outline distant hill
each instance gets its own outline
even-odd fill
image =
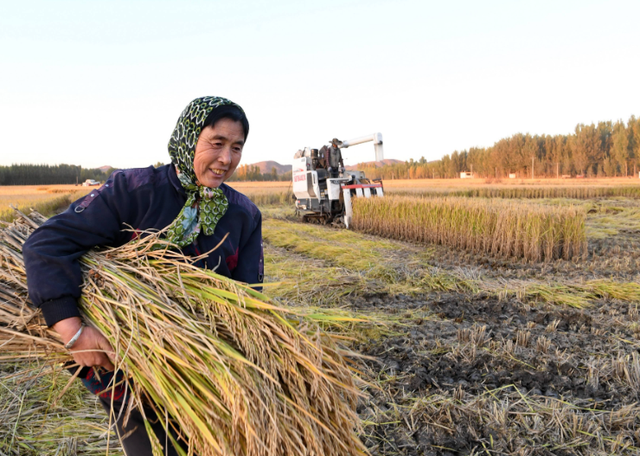
[[[264,161],[247,165],[250,166],[258,166],[262,174],[267,174],[272,172],[271,170],[275,167],[279,175],[286,173],[291,171],[291,165],[282,165],[277,162],[270,160]]]
[[[392,165],[405,162],[401,160],[391,159],[386,159],[379,161],[365,162],[354,165],[344,167],[348,170],[355,170],[361,167],[371,167],[375,166],[377,168],[384,167],[382,166]]]
[[[104,165],[106,166],[102,166],[98,168],[96,168],[102,171],[104,173],[113,167],[109,166],[110,165]]]

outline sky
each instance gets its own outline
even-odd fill
[[[243,106],[251,127],[241,164],[272,160],[288,165],[298,148],[319,148],[335,137],[344,140],[379,132],[383,134],[385,158],[436,160],[456,150],[488,146],[515,133],[570,134],[578,124],[640,116],[640,61],[638,57],[640,0],[435,1],[425,0],[223,0],[109,0],[0,0],[0,164],[73,164],[91,168],[108,165],[118,168],[143,167],[168,160],[167,142],[181,112],[191,99],[206,95],[224,96]],[[346,165],[374,160],[374,145],[367,143],[343,150]]]

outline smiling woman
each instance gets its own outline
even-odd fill
[[[126,424],[120,411],[126,401],[126,383],[122,382],[122,374],[113,370],[113,350],[107,338],[97,329],[83,324],[77,307],[82,281],[78,258],[95,246],[120,246],[136,238],[140,232],[166,229],[165,237],[185,255],[197,258],[194,264],[235,280],[251,284],[260,284],[263,278],[262,227],[261,213],[248,198],[223,183],[238,166],[249,129],[249,124],[242,108],[229,100],[217,97],[203,97],[192,101],[182,113],[171,136],[168,147],[172,163],[158,168],[132,169],[115,172],[104,185],[72,204],[67,211],[49,220],[33,233],[24,246],[23,251],[31,301],[41,309],[47,324],[57,331],[78,364],[86,367],[78,374],[86,386],[100,397],[105,408],[119,418],[118,431],[127,454],[144,456],[153,454],[144,419],[154,422],[154,411],[145,409],[130,415]],[[161,443],[169,440],[161,426],[154,426],[149,432],[154,432]],[[162,454],[177,455],[170,443]],[[107,388],[112,379],[120,385],[115,388]]]
[[[194,160],[194,170],[199,183],[207,187],[216,188],[233,174],[241,159],[244,142],[246,138],[242,123],[228,118],[222,118],[213,126],[208,126],[203,129],[197,142]]]

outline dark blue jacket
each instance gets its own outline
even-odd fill
[[[121,246],[137,235],[128,230],[162,229],[173,222],[186,202],[186,194],[178,179],[173,164],[156,168],[131,169],[114,172],[105,184],[72,204],[65,212],[50,219],[33,233],[25,243],[23,249],[30,298],[35,305],[41,308],[46,321],[49,326],[61,320],[80,315],[76,303],[80,295],[82,282],[79,258],[93,246]],[[263,256],[260,211],[248,198],[223,183],[221,187],[229,202],[228,210],[218,223],[212,236],[200,234],[195,243],[181,249],[185,255],[196,256],[213,249],[228,234],[222,246],[196,264],[233,279],[251,284],[261,283],[263,279]]]

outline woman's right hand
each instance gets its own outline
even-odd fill
[[[98,366],[102,367],[108,371],[113,371],[115,368],[112,362],[114,358],[114,352],[109,342],[100,331],[90,326],[85,326],[82,333],[73,346],[70,351],[75,361],[81,366],[95,367]],[[81,327],[83,321],[78,317],[72,317],[60,321],[53,325],[52,327],[61,337],[64,344],[68,343]]]

